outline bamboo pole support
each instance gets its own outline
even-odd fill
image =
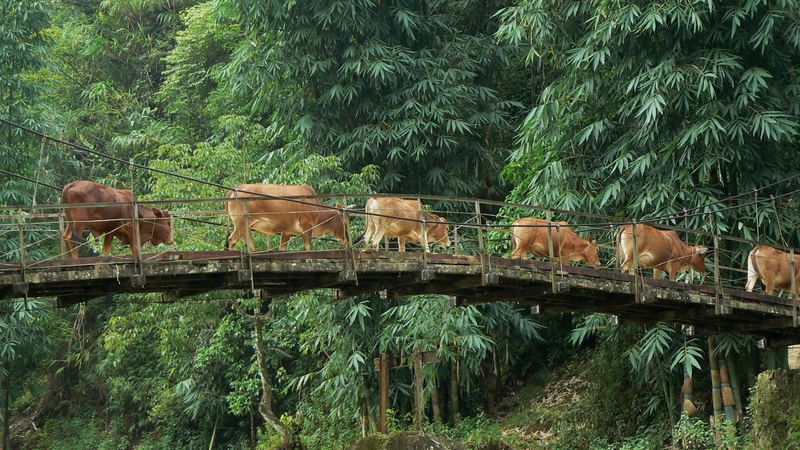
[[[798,301],[797,282],[796,280],[797,276],[795,260],[795,253],[793,247],[790,251],[790,260],[791,268],[790,266],[791,273],[790,277],[791,281],[791,290],[793,301],[793,326],[796,327],[798,326]]]
[[[64,237],[63,237],[66,231],[66,226],[64,216],[60,214],[58,217],[59,227],[60,237],[61,235],[60,244],[60,248],[62,255],[66,256],[69,250],[67,243]]]
[[[18,227],[19,249],[20,275],[20,281],[25,283],[26,275],[26,266],[27,252],[25,244],[24,227],[24,220],[23,215],[21,207],[18,211]]]
[[[736,413],[736,404],[727,367],[726,360],[720,357],[718,361],[721,394],[723,402],[724,414],[729,424],[735,424],[737,420]]]
[[[415,414],[415,424],[416,428],[420,433],[424,433],[424,405],[423,388],[422,357],[419,347],[416,347],[413,353],[414,388]]]
[[[707,341],[708,345],[708,352],[711,373],[710,373],[712,385],[713,423],[717,442],[721,442],[721,433],[719,427],[724,416],[719,369],[715,346],[715,341],[713,337],[709,336]]]
[[[642,303],[642,291],[643,287],[641,271],[639,265],[639,252],[637,236],[637,223],[636,219],[633,219],[632,224],[633,255],[634,277],[634,287],[635,303]]]
[[[487,282],[487,277],[488,269],[484,236],[483,224],[480,205],[480,201],[475,201],[475,210],[477,227],[479,250],[481,266],[481,279],[484,286]]]
[[[245,244],[247,254],[249,254],[255,250],[255,243],[254,243],[251,231],[249,219],[249,210],[247,201],[243,201],[244,218],[244,222]],[[253,248],[251,251],[251,244]],[[269,237],[268,235],[268,240],[270,240]]]
[[[551,291],[554,293],[558,292],[557,274],[556,269],[554,250],[554,245],[552,233],[552,211],[548,209],[546,212],[547,232],[548,246],[548,252],[550,267],[551,287]]]
[[[719,266],[719,240],[718,236],[715,232],[712,237],[714,246],[714,273],[715,295],[715,314],[722,314],[723,307],[722,302],[722,290]]]
[[[458,370],[457,363],[451,363],[449,395],[450,399],[449,404],[449,409],[451,421],[451,424],[455,426],[458,423],[460,411],[459,398],[459,391]]]

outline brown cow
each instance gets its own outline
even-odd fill
[[[96,237],[104,236],[102,255],[109,256],[112,248],[112,240],[115,236],[126,245],[131,245],[133,254],[138,254],[139,249],[133,246],[134,227],[133,222],[133,212],[130,203],[137,200],[131,190],[120,190],[95,182],[80,180],[67,184],[62,191],[62,204],[72,204],[126,202],[117,206],[65,208],[66,228],[63,236],[72,258],[78,258],[77,246],[84,232],[88,230]],[[173,244],[173,223],[168,211],[138,205],[140,245],[149,242],[156,245],[163,243]]]
[[[691,246],[682,242],[678,234],[672,230],[660,230],[644,224],[636,224],[636,242],[638,249],[638,263],[640,268],[653,268],[653,278],[659,278],[661,271],[667,272],[670,280],[674,281],[678,273],[687,271],[690,266],[701,274],[706,272],[704,255],[709,248],[701,245]],[[633,262],[634,247],[632,229],[632,225],[623,225],[617,237],[617,253],[618,263],[621,255],[623,259],[620,267],[623,272],[634,273]]]
[[[590,235],[588,240],[581,237],[574,232],[567,222],[555,222],[560,226],[551,228],[551,235],[553,243],[553,253],[555,260],[565,264],[571,261],[582,261],[596,268],[600,266],[597,241]],[[514,250],[511,257],[517,259],[526,258],[530,252],[536,257],[543,258],[549,257],[548,228],[535,225],[547,225],[547,221],[542,219],[527,217],[516,220],[512,226],[512,239]]]
[[[772,294],[775,289],[791,290],[791,269],[790,254],[771,247],[770,246],[757,246],[748,254],[748,280],[745,288],[749,292],[753,291],[758,280],[760,279],[764,285],[766,294]],[[796,261],[795,266],[795,279],[797,288],[800,289],[800,261]]]
[[[246,209],[250,229],[269,235],[274,234],[281,234],[280,250],[286,250],[289,238],[294,235],[303,235],[306,249],[311,250],[311,238],[331,233],[343,244],[348,243],[343,215],[337,210],[315,198],[316,191],[309,185],[250,184],[240,184],[227,194],[226,198],[255,198],[261,194],[280,197],[290,197],[305,196],[297,201],[264,198],[260,200],[226,202],[225,208],[235,227],[227,242],[226,248],[232,248],[244,236],[248,249],[255,252],[255,247],[250,234],[245,232],[245,211]],[[326,210],[325,205],[331,208]]]
[[[363,238],[367,249],[371,245],[377,248],[384,236],[398,238],[399,252],[405,252],[406,239],[422,243],[425,251],[430,252],[430,243],[440,244],[447,248],[450,244],[449,227],[444,218],[425,212],[422,208],[422,203],[418,200],[409,200],[391,197],[372,197],[366,201],[366,212],[379,215],[365,215],[366,229]],[[392,216],[400,218],[384,217],[380,215]]]

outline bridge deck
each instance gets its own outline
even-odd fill
[[[793,327],[793,304],[790,299],[729,289],[722,289],[721,307],[715,308],[716,294],[714,287],[643,278],[643,293],[636,302],[634,276],[616,272],[564,265],[558,267],[557,292],[553,292],[550,263],[489,257],[482,265],[480,256],[451,255],[428,253],[332,250],[305,252],[260,252],[249,255],[236,251],[144,253],[141,267],[131,255],[26,262],[24,271],[19,263],[0,263],[0,298],[33,297],[57,297],[57,305],[67,306],[96,297],[119,293],[163,292],[166,301],[214,290],[260,289],[264,298],[312,289],[335,288],[340,297],[383,291],[389,296],[398,297],[421,294],[443,294],[453,296],[458,305],[499,301],[509,301],[538,306],[539,312],[587,311],[614,314],[626,321],[644,322],[669,321],[693,325],[701,332],[737,331],[767,337],[769,345],[783,345],[800,342],[800,328]]]

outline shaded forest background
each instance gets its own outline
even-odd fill
[[[800,2],[725,1],[369,0],[72,0],[0,0],[0,117],[127,160],[229,185],[247,182],[310,183],[321,193],[370,192],[420,193],[487,198],[620,216],[646,217],[698,207],[741,193],[754,200],[794,190],[787,182],[754,194],[753,189],[797,173],[800,108]],[[564,447],[664,447],[696,425],[680,419],[679,389],[686,371],[709,391],[705,339],[686,337],[677,324],[611,326],[602,315],[533,316],[523,307],[502,303],[454,308],[448,298],[429,296],[390,301],[370,296],[336,300],[326,291],[275,299],[261,322],[247,318],[260,304],[217,293],[170,305],[147,303],[149,296],[113,296],[64,310],[49,309],[46,301],[0,303],[0,388],[11,404],[10,437],[20,448],[198,448],[212,441],[220,448],[275,448],[287,434],[309,448],[345,448],[377,426],[377,378],[371,362],[381,351],[437,350],[441,362],[426,367],[426,396],[440,398],[441,411],[429,410],[430,427],[478,446],[491,442],[528,447],[498,428],[499,404],[531,380],[539,386],[562,372],[585,368],[591,393],[562,416],[524,416],[519,425],[538,423],[555,434],[548,444]],[[150,173],[137,173],[132,182],[128,168],[0,125],[0,167],[58,186],[80,178],[135,190],[141,199],[220,197],[220,190]],[[791,196],[781,200],[673,221],[683,226],[798,246],[798,206]],[[724,334],[718,346],[737,378],[733,380],[741,415],[758,371],[783,364],[780,352],[758,350],[752,337]],[[400,370],[391,394],[392,430],[410,428],[411,374]],[[0,177],[0,204],[31,204],[35,190],[27,180]],[[182,249],[216,249],[188,233],[179,240]],[[267,381],[263,381],[254,343],[262,330]],[[58,192],[40,187],[35,202],[57,203]],[[259,411],[267,386],[276,424]],[[749,426],[745,419],[732,439],[745,446]],[[12,260],[15,240],[2,238],[0,252]],[[730,248],[742,266],[747,248]]]

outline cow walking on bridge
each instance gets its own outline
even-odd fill
[[[792,287],[792,267],[790,254],[768,246],[761,245],[756,247],[748,254],[747,283],[745,288],[747,292],[752,292],[756,285],[757,281],[761,280],[765,287],[764,292],[771,295],[775,289],[790,290]],[[800,286],[800,262],[796,262],[794,270],[795,286]]]
[[[587,240],[581,237],[571,228],[567,222],[561,221],[559,222],[551,222],[550,234],[553,245],[553,256],[555,260],[561,263],[577,262],[582,261],[596,268],[600,266],[597,241],[590,234]],[[526,258],[530,252],[537,258],[549,258],[548,221],[538,218],[526,217],[516,220],[512,225],[512,241],[514,249],[511,257],[517,259]]]
[[[62,191],[62,204],[83,204],[119,202],[121,205],[105,206],[93,206],[65,208],[66,225],[63,237],[72,258],[78,258],[78,246],[85,231],[90,231],[95,238],[104,236],[102,254],[107,257],[111,254],[113,237],[118,238],[123,244],[131,246],[133,255],[139,254],[139,249],[134,243],[134,216],[131,203],[138,201],[131,190],[121,190],[102,184],[84,180],[80,180],[67,184]],[[173,224],[169,211],[137,205],[137,214],[139,218],[139,243],[142,245],[149,242],[153,245],[164,243],[170,246],[173,242]]]
[[[636,247],[638,247],[638,264],[640,268],[653,268],[653,278],[658,279],[662,271],[667,273],[670,280],[674,281],[678,273],[686,272],[690,266],[699,273],[706,273],[705,254],[709,248],[701,245],[692,246],[685,244],[674,230],[660,230],[648,225],[636,224]],[[618,261],[622,258],[620,267],[623,272],[634,273],[634,252],[633,225],[623,225],[617,236],[617,257]]]
[[[317,199],[315,190],[308,185],[252,184],[240,184],[227,194],[225,198],[263,198],[258,200],[240,201],[229,201],[225,203],[225,210],[233,224],[234,228],[226,243],[226,249],[232,249],[241,238],[245,237],[247,247],[251,252],[256,250],[250,234],[246,232],[247,228],[258,231],[267,235],[280,234],[280,250],[285,251],[290,237],[297,234],[303,237],[306,250],[312,250],[311,238],[322,236],[328,233],[333,234],[336,239],[343,244],[349,243],[349,238],[346,233],[345,218],[339,210]],[[295,201],[269,198],[269,196],[282,197],[302,197]]]
[[[366,229],[363,237],[366,249],[373,245],[377,249],[384,236],[398,239],[399,252],[405,252],[405,245],[407,240],[420,242],[426,252],[430,252],[430,243],[435,243],[446,247],[450,247],[449,228],[444,218],[424,211],[422,204],[419,200],[410,200],[391,197],[370,197],[366,203]]]

